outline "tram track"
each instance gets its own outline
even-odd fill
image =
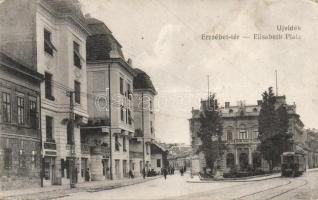
[[[233,199],[233,200],[248,199],[256,199],[261,200],[259,199],[266,200],[271,200],[283,195],[287,193],[302,187],[308,184],[308,181],[306,180],[300,180],[304,182],[300,185],[295,186],[297,187],[292,187],[281,191],[277,191],[277,189],[279,189],[283,187],[287,187],[294,183],[293,181],[289,180],[287,183],[283,184],[273,187],[263,190],[259,191],[249,194],[238,197]],[[258,195],[264,195],[259,197],[258,196]],[[269,194],[268,196],[268,192],[272,192]],[[298,181],[297,179],[296,181]]]

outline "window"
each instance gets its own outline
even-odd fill
[[[10,169],[12,166],[12,149],[10,148],[5,148],[4,151],[4,168],[6,169]]]
[[[34,169],[35,168],[36,168],[38,164],[37,161],[37,153],[34,149],[32,152],[31,162]]]
[[[154,131],[153,125],[153,122],[151,120],[150,122],[150,130],[152,135]]]
[[[153,113],[153,104],[151,100],[150,99],[150,103],[149,107],[150,113]]]
[[[127,151],[126,146],[126,137],[124,135],[123,140],[123,151],[127,152],[125,151]]]
[[[37,115],[37,103],[36,99],[32,100],[31,98],[29,101],[29,106],[30,122],[30,127],[36,129],[38,125],[37,124],[37,119],[38,121],[37,117],[38,113]]]
[[[119,146],[118,135],[116,135],[115,138],[115,151],[119,151]]]
[[[128,109],[126,109],[126,119],[125,117],[126,121],[126,125],[128,122]]]
[[[17,112],[18,118],[18,124],[24,124],[24,97],[18,96],[17,97],[17,108],[18,114]]]
[[[19,152],[19,168],[26,168],[26,156],[24,150],[21,149]]]
[[[132,98],[132,96],[131,87],[129,83],[127,83],[127,87],[128,99],[131,100]]]
[[[61,177],[65,177],[65,173],[66,163],[64,159],[61,159]]]
[[[120,112],[121,121],[124,121],[124,109],[122,105],[120,108],[121,109]]]
[[[46,116],[46,140],[49,141],[53,141],[53,118],[49,116]]]
[[[147,142],[146,147],[146,152],[148,156],[150,152],[149,149],[149,144]]]
[[[5,92],[3,92],[2,95],[2,99],[3,107],[2,106],[3,113],[3,122],[5,122],[10,123],[11,121],[11,101],[10,94]]]
[[[54,100],[54,98],[52,94],[52,75],[46,72],[45,73],[45,98],[50,100]]]
[[[132,122],[131,111],[128,109],[128,122],[131,126]]]
[[[75,102],[79,104],[80,104],[81,100],[80,102],[81,98],[81,87],[80,82],[76,81],[74,81],[75,96]]]
[[[74,65],[79,68],[83,67],[81,65],[81,60],[80,49],[80,45],[76,42],[74,40],[73,45],[73,51]]]
[[[123,83],[123,79],[124,78],[120,77],[120,94],[124,95],[124,90],[123,85],[124,87]]]
[[[257,139],[259,134],[258,131],[258,129],[255,129],[253,132],[253,139]]]
[[[161,167],[161,159],[157,159],[157,166],[158,168]]]
[[[229,141],[233,140],[233,136],[232,131],[228,130],[230,131],[227,131],[227,140]]]
[[[71,123],[67,123],[67,144],[72,144],[73,139],[72,138],[72,130]]]
[[[127,160],[123,160],[123,176],[126,177],[127,175]]]
[[[248,137],[247,138],[247,133],[245,125],[240,125],[239,136],[240,139],[247,139]]]
[[[52,42],[51,32],[47,31],[49,30],[44,29],[44,51],[49,54],[53,56],[53,50],[57,51]]]

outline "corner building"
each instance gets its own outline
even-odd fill
[[[91,33],[87,40],[87,63],[88,91],[88,106],[89,117],[88,124],[81,129],[81,142],[83,147],[87,148],[85,158],[90,169],[92,180],[119,179],[128,178],[130,160],[129,153],[129,142],[134,132],[133,109],[132,105],[133,91],[133,78],[135,74],[131,66],[130,60],[125,61],[120,44],[114,37],[106,25],[102,22],[94,18],[87,16],[86,20]]]
[[[76,181],[80,183],[83,179],[80,173],[82,168],[81,161],[80,132],[80,125],[87,122],[88,115],[87,110],[87,99],[85,94],[87,90],[86,69],[86,38],[89,33],[86,26],[84,17],[77,0],[70,1],[66,0],[52,1],[54,0],[37,0],[33,1],[25,0],[12,0],[5,1],[0,5],[1,19],[1,24],[0,37],[4,39],[1,42],[1,46],[14,56],[19,58],[26,64],[34,67],[34,69],[45,77],[45,81],[41,82],[41,119],[40,119],[43,143],[44,171],[44,186],[54,185],[69,184],[71,151],[71,143],[74,143],[75,149],[73,153],[75,160]],[[74,92],[74,110],[76,123],[74,133],[74,142],[72,139],[72,134],[69,127],[70,107],[70,99],[69,92]]]

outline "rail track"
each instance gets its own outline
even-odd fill
[[[283,184],[273,187],[263,190],[252,193],[235,198],[232,200],[246,200],[250,199],[265,200],[271,200],[283,195],[287,193],[302,187],[308,184],[308,182],[309,181],[300,179],[300,180],[295,179],[292,181],[293,180],[288,180],[288,182],[284,184]],[[298,185],[294,186],[293,187],[293,183],[295,183]],[[284,187],[288,187],[286,188],[284,190]],[[301,182],[299,185],[298,182]]]

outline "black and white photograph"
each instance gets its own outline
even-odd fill
[[[318,200],[318,103],[318,0],[0,0],[0,200],[222,200]]]

